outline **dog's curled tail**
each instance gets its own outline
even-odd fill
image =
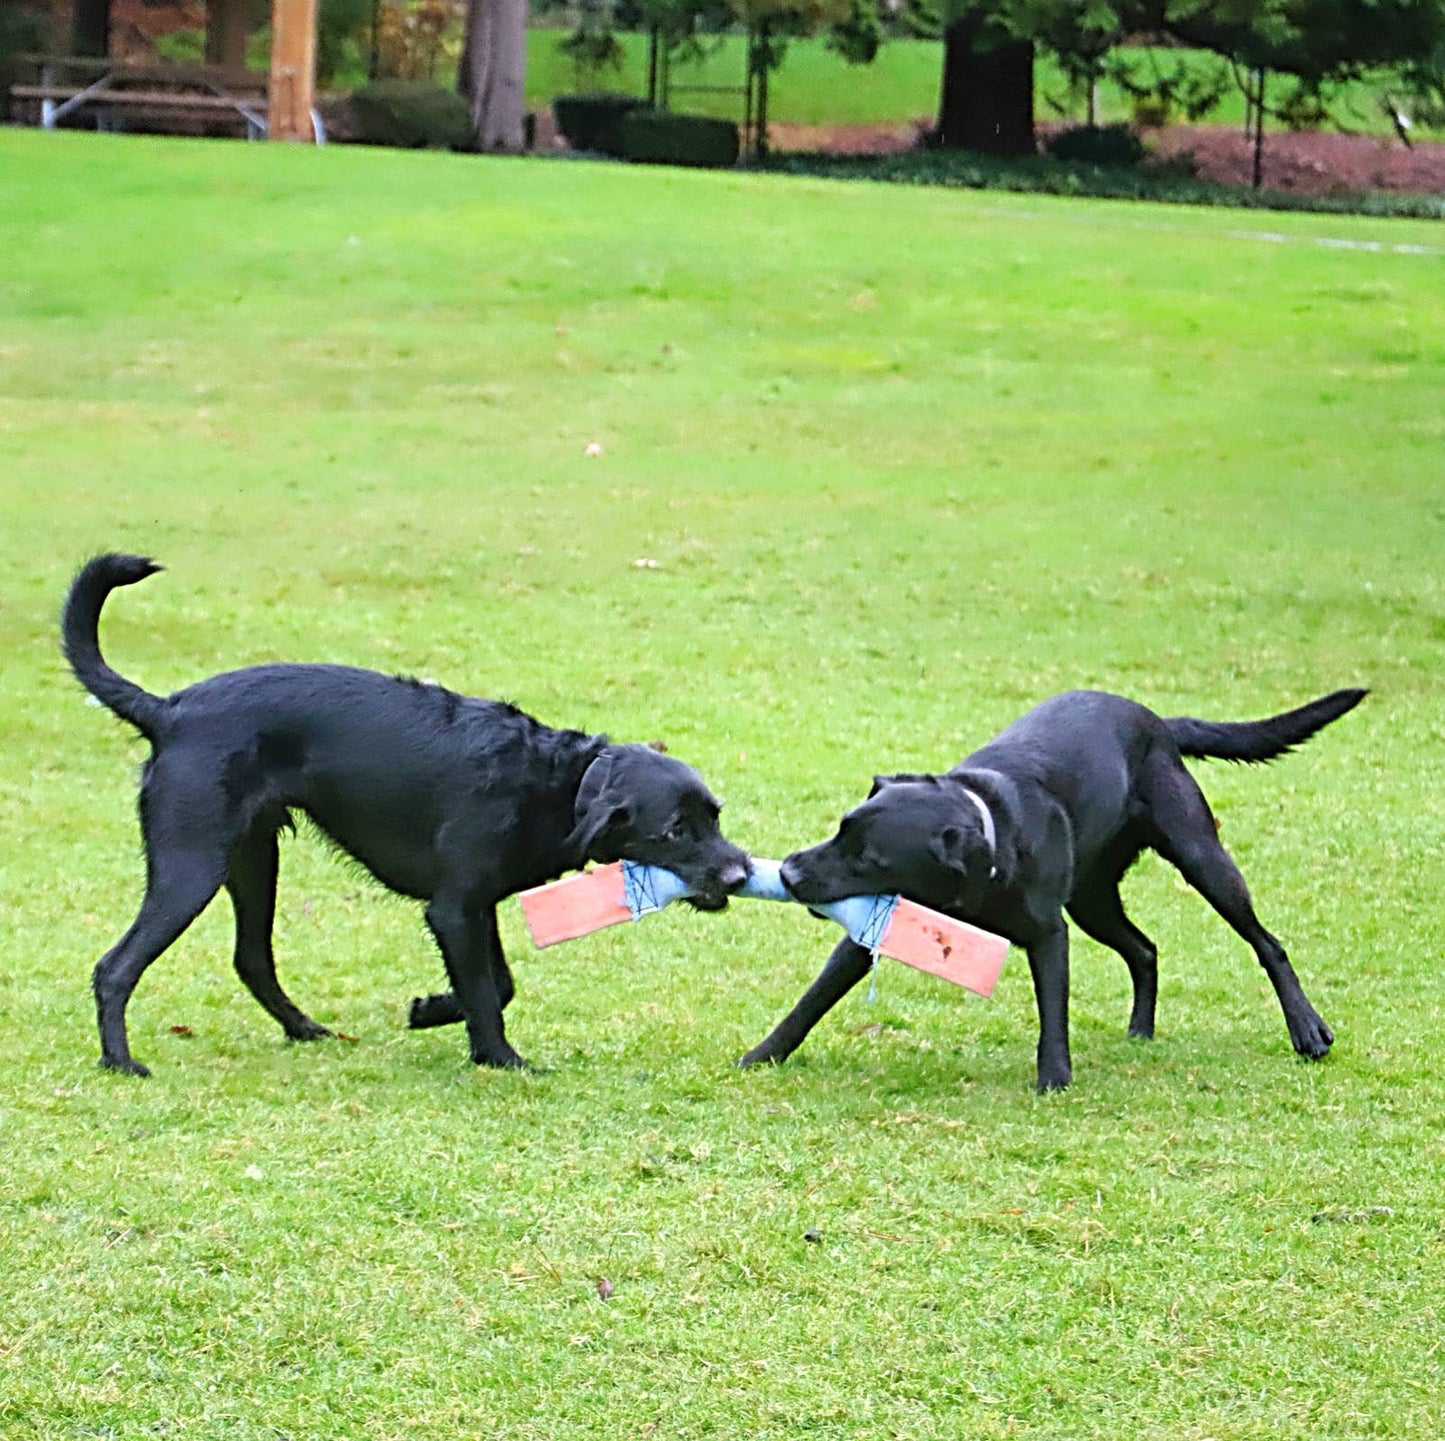
[[[1369,693],[1364,688],[1341,689],[1288,712],[1257,721],[1232,723],[1205,721],[1188,717],[1169,718],[1166,724],[1182,755],[1187,757],[1220,759],[1238,762],[1266,762],[1290,751],[1327,725],[1353,709]]]
[[[149,739],[154,739],[166,702],[118,674],[104,661],[99,647],[98,628],[101,609],[109,593],[117,587],[137,583],[162,568],[146,557],[106,552],[91,559],[81,569],[69,588],[62,614],[62,648],[74,674],[84,687],[114,713],[135,727]]]

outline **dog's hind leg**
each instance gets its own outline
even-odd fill
[[[238,842],[232,854],[225,884],[233,905],[236,924],[234,968],[257,1002],[282,1026],[288,1038],[299,1042],[329,1036],[333,1033],[310,1018],[295,1005],[282,989],[275,971],[272,942],[278,867],[278,851],[276,831],[265,828],[251,831]]]
[[[1156,945],[1125,915],[1118,889],[1118,875],[1111,871],[1087,874],[1078,885],[1066,908],[1070,917],[1091,938],[1115,951],[1126,962],[1131,978],[1133,995],[1128,1034],[1134,1038],[1153,1039],[1158,983]]]
[[[412,998],[408,1015],[408,1027],[412,1029],[425,1029],[449,1025],[466,1020],[460,1003],[453,991]]]
[[[224,856],[218,852],[151,848],[148,857],[147,891],[136,919],[119,942],[95,965],[93,983],[102,1051],[100,1065],[109,1069],[144,1076],[150,1072],[131,1056],[124,1017],[128,1000],[145,969],[171,945],[201,913],[220,887],[225,867]]]
[[[438,893],[426,908],[426,920],[441,950],[456,999],[463,1010],[467,1024],[471,1057],[474,1063],[509,1069],[526,1068],[526,1062],[506,1041],[494,957],[502,954],[494,907],[490,904],[476,905]]]
[[[1155,771],[1144,790],[1155,831],[1154,846],[1253,949],[1278,997],[1294,1049],[1301,1055],[1314,1060],[1327,1054],[1334,1035],[1307,998],[1280,942],[1259,923],[1244,877],[1219,840],[1213,816],[1194,778],[1177,765]]]
[[[413,1029],[435,1028],[463,1021],[465,1016],[460,1003],[453,991],[415,998],[411,1001],[408,1016],[408,1028]],[[493,958],[493,976],[501,1009],[505,1009],[515,995],[515,984],[509,967],[499,945]]]
[[[795,1006],[764,1040],[740,1058],[736,1064],[743,1069],[764,1063],[781,1063],[798,1047],[821,1017],[870,971],[871,959],[869,951],[846,938],[837,943],[824,968]]]

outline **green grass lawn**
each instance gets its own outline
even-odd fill
[[[820,37],[789,40],[781,66],[770,78],[769,115],[771,122],[810,125],[900,125],[936,119],[944,49],[939,41],[889,39],[870,65],[850,65]],[[587,73],[557,48],[566,31],[534,29],[528,33],[527,99],[530,106],[545,107],[554,95],[601,88],[633,94],[646,94],[648,49],[644,34],[618,34],[624,57],[618,68]],[[706,40],[706,53],[694,62],[673,64],[673,109],[742,119],[742,96],[690,92],[688,86],[741,86],[745,72],[745,40],[738,34]],[[1087,112],[1084,96],[1072,92],[1053,58],[1041,51],[1036,64],[1036,105],[1039,122],[1084,122]],[[1395,133],[1376,102],[1380,86],[1364,79],[1341,88],[1331,108],[1335,121],[1346,130],[1386,135]],[[1172,75],[1179,65],[1203,68],[1209,74],[1220,62],[1200,52],[1154,51],[1127,46],[1121,51],[1141,76]],[[1131,120],[1134,104],[1116,83],[1105,81],[1098,90],[1099,123]],[[1238,90],[1232,87],[1206,123],[1242,127],[1245,106]],[[1279,104],[1293,83],[1277,78],[1269,92],[1270,104]]]
[[[942,63],[942,42],[900,41],[885,45],[873,65],[849,65],[820,38],[789,40],[781,68],[770,77],[769,114],[771,121],[813,125],[900,124],[936,115]],[[620,67],[589,75],[557,48],[567,31],[531,30],[528,37],[527,95],[529,104],[546,106],[554,95],[598,87],[645,95],[647,86],[648,38],[641,34],[618,34],[625,55]],[[673,62],[673,109],[742,119],[743,96],[689,92],[689,86],[743,86],[747,46],[741,34],[706,38],[704,55],[690,63]]]
[[[1430,1438],[1445,1428],[1438,1327],[1445,1286],[1440,859],[1445,852],[1445,266],[1438,224],[1200,211],[550,162],[0,131],[0,735],[0,1433],[9,1441],[120,1438],[574,1441],[578,1438]],[[441,981],[420,917],[304,834],[284,846],[277,955],[297,1001],[359,1042],[290,1047],[232,976],[224,901],[141,981],[129,1017],[148,1083],[97,1072],[89,968],[132,918],[140,890],[133,735],[84,703],[55,647],[57,604],[77,561],[99,547],[142,549],[170,569],[111,602],[103,640],[116,667],[158,692],[246,662],[307,657],[401,670],[518,702],[548,721],[667,741],[725,796],[728,832],[762,856],[822,837],[878,769],[944,768],[1038,698],[1076,684],[1122,690],[1168,713],[1253,718],[1349,683],[1374,688],[1363,708],[1271,768],[1200,767],[1229,843],[1338,1042],[1322,1065],[1296,1061],[1267,983],[1247,950],[1161,862],[1141,862],[1125,898],[1161,949],[1160,1039],[1129,1043],[1123,963],[1076,940],[1072,1090],[1034,1097],[1032,989],[1017,953],[990,1003],[885,962],[876,1003],[849,996],[786,1068],[740,1074],[730,1064],[795,1001],[835,934],[801,912],[741,902],[720,917],[675,912],[536,955],[510,903],[503,924],[519,983],[508,1032],[545,1074],[476,1073],[458,1031],[405,1032],[405,1001]]]

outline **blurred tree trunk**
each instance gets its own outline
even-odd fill
[[[108,56],[110,35],[110,0],[75,0],[71,14],[71,49],[75,55],[103,57]]]
[[[524,148],[524,95],[527,0],[469,0],[463,46],[459,62],[458,89],[468,102],[479,151],[521,154]]]
[[[988,13],[979,7],[966,11],[946,28],[943,74],[938,127],[938,144],[1000,155],[1031,154],[1036,149],[1033,108],[1033,44],[1008,39],[1001,43],[983,33]]]

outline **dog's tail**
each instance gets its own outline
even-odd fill
[[[1212,722],[1186,717],[1169,718],[1165,722],[1182,755],[1188,757],[1222,759],[1237,762],[1265,762],[1287,753],[1327,725],[1353,709],[1368,693],[1366,689],[1353,688],[1339,690],[1293,710],[1262,720],[1236,723]]]
[[[137,583],[162,568],[147,557],[106,552],[88,561],[76,575],[67,595],[62,614],[62,648],[74,674],[89,692],[118,716],[130,723],[149,739],[155,739],[166,702],[118,674],[104,660],[99,649],[98,626],[102,605],[113,588]]]

